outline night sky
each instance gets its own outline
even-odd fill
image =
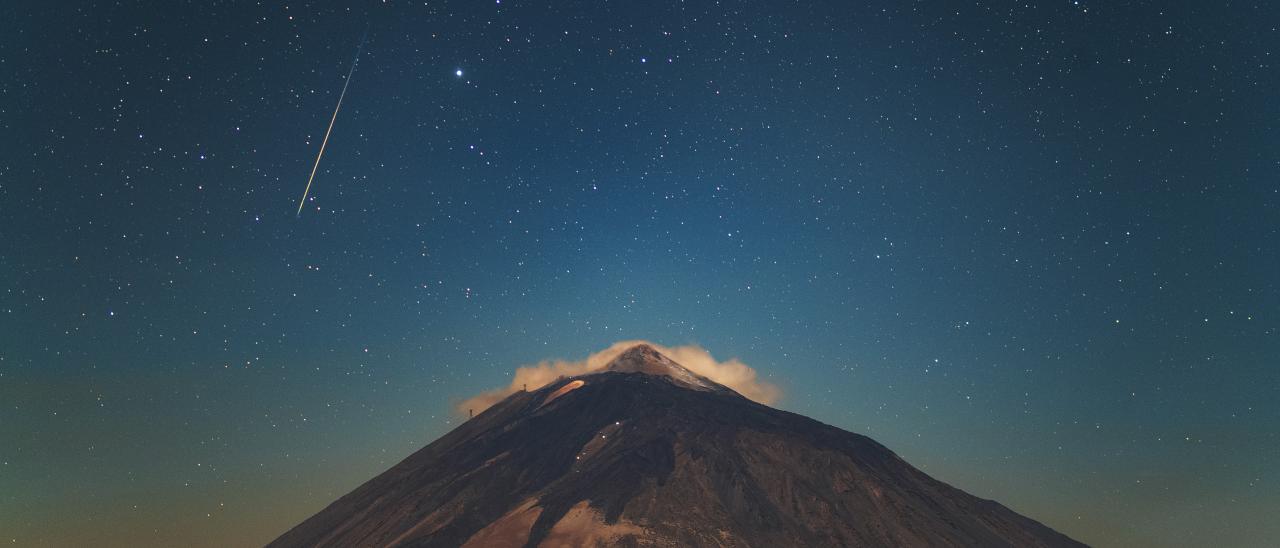
[[[778,406],[875,438],[942,481],[995,500],[1084,542],[1105,546],[1260,546],[1280,534],[1280,182],[1280,7],[1239,2],[551,2],[485,1],[352,4],[6,2],[0,12],[0,541],[17,546],[110,545],[259,546],[458,424],[457,403],[510,381],[514,367],[552,358],[581,359],[625,338],[700,345],[719,359],[738,358],[783,390]],[[365,29],[368,36],[301,216],[294,213]]]

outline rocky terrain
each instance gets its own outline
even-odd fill
[[[1083,545],[995,502],[975,497],[925,475],[873,440],[795,414],[760,405],[679,365],[643,344],[625,352],[599,372],[557,381],[533,391],[516,393],[371,480],[275,540],[270,546],[457,546],[480,547],[591,546],[985,546],[1079,546]]]

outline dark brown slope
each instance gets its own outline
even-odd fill
[[[536,391],[517,393],[356,489],[274,541],[270,546],[607,546],[1078,546],[1082,545],[993,501],[976,498],[925,475],[871,439],[748,400],[702,377],[691,386],[683,372],[663,370],[646,347],[625,353],[604,372],[558,381]]]

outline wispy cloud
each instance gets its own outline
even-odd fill
[[[781,391],[777,386],[759,378],[756,370],[735,358],[724,361],[717,360],[705,349],[696,345],[668,347],[642,340],[630,340],[618,342],[581,360],[574,361],[561,359],[545,360],[533,365],[517,367],[509,386],[483,392],[460,403],[456,409],[464,414],[471,410],[478,413],[526,386],[531,390],[539,388],[562,376],[576,376],[601,369],[625,350],[638,344],[649,344],[668,357],[692,371],[730,388],[748,398],[764,404],[774,404],[781,398]]]

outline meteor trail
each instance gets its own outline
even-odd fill
[[[367,30],[365,36],[363,36],[359,45],[343,87],[338,101],[330,121],[308,180],[298,207],[296,215],[300,216],[323,154],[335,122],[348,86],[352,77],[367,36]]]

